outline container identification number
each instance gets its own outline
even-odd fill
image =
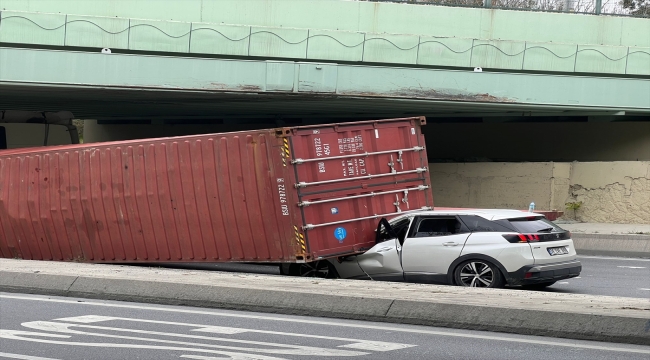
[[[277,181],[279,197],[281,205],[281,211],[283,216],[288,216],[289,214],[289,210],[287,198],[286,187],[284,178],[277,178]]]
[[[326,143],[327,144],[323,144],[321,138],[314,138],[314,143],[317,157],[321,157],[324,155],[329,156],[331,153],[330,145]]]

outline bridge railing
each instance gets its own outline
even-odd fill
[[[509,70],[649,76],[650,47],[631,45],[635,41],[630,40],[614,45],[601,45],[594,41],[568,42],[531,41],[488,38],[441,36],[300,28],[287,28],[110,17],[4,11],[0,12],[0,44],[26,44],[99,50],[103,48],[135,51],[304,60],[316,61],[448,67],[467,69],[480,68]],[[627,31],[622,28],[611,33],[619,41]],[[649,27],[641,27],[639,31],[644,32]],[[576,37],[572,32],[570,38]]]
[[[642,17],[650,17],[650,0],[359,0],[357,1],[387,2],[417,4],[426,5],[436,5],[466,7],[479,7],[528,11],[561,12],[601,15],[612,15]]]

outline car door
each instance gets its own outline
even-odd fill
[[[392,226],[393,233],[389,237],[386,232],[382,232],[381,225],[378,229],[378,243],[365,253],[357,256],[357,261],[361,269],[373,280],[392,281],[403,281],[404,279],[401,258],[402,243],[406,235],[411,219],[407,217],[396,222]]]
[[[402,265],[406,280],[411,282],[444,283],[448,282],[447,273],[452,262],[458,258],[470,233],[464,224],[456,216],[422,216],[416,217],[402,248]]]

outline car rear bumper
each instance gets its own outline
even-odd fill
[[[579,276],[582,269],[580,261],[575,260],[561,262],[541,265],[531,265],[525,266],[514,272],[509,272],[506,279],[509,285],[525,285],[549,282],[551,282],[574,277]]]

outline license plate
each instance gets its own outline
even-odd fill
[[[563,247],[555,247],[547,248],[548,253],[552,256],[557,255],[561,255],[568,254],[568,250],[566,246],[561,246]]]

